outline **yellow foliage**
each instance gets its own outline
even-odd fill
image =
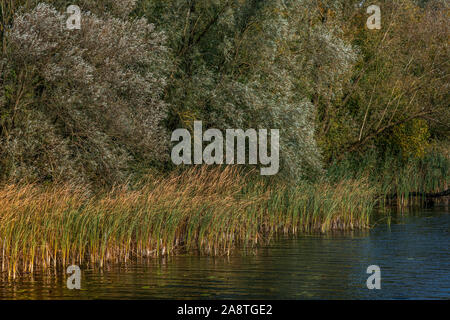
[[[424,157],[429,146],[429,141],[430,135],[427,122],[421,119],[413,119],[413,120],[399,126],[394,129],[393,136],[395,142],[401,149],[403,156],[414,156],[420,158]]]

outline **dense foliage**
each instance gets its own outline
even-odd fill
[[[366,20],[365,8],[347,13],[348,21],[345,27],[345,37],[351,40],[352,44],[361,50],[350,81],[346,83],[343,96],[333,100],[323,101],[318,105],[320,127],[318,137],[327,160],[342,159],[345,153],[364,152],[373,148],[382,153],[402,154],[406,159],[410,156],[421,158],[432,149],[427,147],[433,140],[442,143],[448,139],[450,113],[449,102],[449,54],[448,39],[449,33],[448,20],[449,16],[448,1],[429,1],[426,7],[419,7],[414,1],[403,0],[401,1],[382,1],[382,30],[375,31],[360,27]]]
[[[83,28],[78,32],[69,32],[64,28],[67,17],[47,4],[40,4],[31,11],[16,16],[7,38],[7,48],[0,66],[2,72],[0,88],[4,94],[1,101],[1,156],[3,174],[13,178],[51,179],[62,177],[70,179],[113,182],[125,178],[133,161],[166,161],[168,134],[160,122],[167,117],[167,105],[162,99],[170,63],[167,57],[168,49],[164,45],[164,34],[154,31],[154,27],[143,18],[129,21],[107,16],[101,17],[91,14],[83,14]]]
[[[366,25],[368,1],[328,0],[315,1],[309,0],[86,0],[72,1],[2,0],[0,10],[1,71],[0,80],[0,172],[2,179],[49,181],[69,180],[76,182],[110,184],[124,181],[132,175],[152,167],[160,169],[171,167],[168,159],[170,144],[168,133],[179,127],[192,128],[193,120],[202,120],[205,126],[217,128],[279,128],[281,132],[281,162],[283,177],[316,178],[332,164],[347,158],[356,163],[370,151],[378,161],[399,157],[398,166],[405,166],[410,159],[423,159],[436,144],[448,151],[449,101],[448,3],[441,0],[418,1],[408,0],[378,2],[382,9],[382,30],[367,30]],[[65,8],[75,3],[83,9],[82,30],[65,30]]]

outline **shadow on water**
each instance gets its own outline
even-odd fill
[[[132,263],[125,266],[112,266],[103,270],[82,270],[81,290],[69,290],[66,286],[67,275],[63,273],[37,274],[33,277],[29,276],[14,282],[0,277],[0,299],[198,299],[417,299],[450,299],[450,256],[448,251],[449,243],[450,215],[447,209],[433,209],[392,215],[390,224],[379,217],[376,227],[369,231],[339,232],[298,236],[294,238],[281,238],[264,247],[247,254],[237,252],[229,257],[212,257],[185,255],[151,260],[144,263]],[[366,281],[369,276],[366,272],[368,265],[378,265],[381,269],[381,290],[367,290]]]

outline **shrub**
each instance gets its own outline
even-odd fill
[[[123,180],[130,173],[132,165],[137,161],[160,161],[167,157],[167,132],[161,124],[167,113],[167,107],[162,98],[170,62],[170,53],[166,47],[164,34],[155,31],[154,26],[143,19],[124,20],[107,14],[100,16],[83,12],[81,30],[67,30],[65,26],[67,17],[48,4],[40,4],[29,12],[16,15],[13,25],[7,35],[8,46],[0,65],[0,90],[1,94],[0,105],[1,174],[15,180],[26,177],[39,180],[54,179],[112,182]]]

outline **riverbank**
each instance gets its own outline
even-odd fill
[[[70,264],[103,266],[107,263],[126,262],[131,259],[174,254],[178,252],[195,250],[208,255],[227,255],[237,246],[250,247],[269,241],[273,235],[282,233],[289,234],[305,231],[345,230],[370,227],[370,213],[376,202],[376,190],[363,180],[348,180],[337,184],[321,183],[300,183],[294,187],[277,183],[269,183],[241,173],[235,168],[211,170],[203,168],[171,174],[163,178],[149,177],[133,188],[119,187],[99,195],[90,195],[87,189],[72,186],[8,185],[1,188],[0,230],[1,268],[11,277],[17,277],[24,273],[31,273],[38,269],[58,268]]]

